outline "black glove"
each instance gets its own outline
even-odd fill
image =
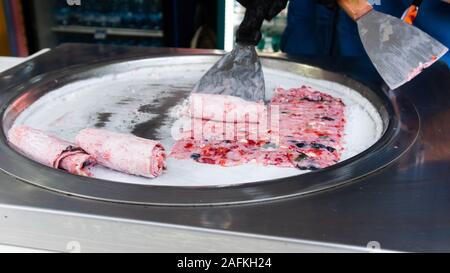
[[[261,39],[262,36],[260,30],[265,19],[270,21],[272,19],[282,11],[286,7],[288,0],[238,0],[246,9],[246,11],[243,22],[241,24],[237,32],[237,36],[236,40],[238,43],[252,45],[257,45]]]
[[[236,41],[241,44],[256,45],[258,44],[262,37],[260,30],[265,19],[269,21],[279,14],[282,10],[286,8],[288,0],[236,0],[247,9],[243,21],[239,27],[236,37]],[[336,0],[314,0],[318,3],[326,6],[330,8],[334,8],[337,6]]]

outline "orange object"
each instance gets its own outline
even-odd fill
[[[415,20],[416,19],[418,14],[418,10],[419,10],[417,6],[413,5],[408,9],[408,10],[405,15],[403,20],[407,23],[411,25],[412,25]]]

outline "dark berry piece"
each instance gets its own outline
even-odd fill
[[[298,148],[302,148],[306,147],[306,144],[304,143],[296,143],[296,145]]]
[[[316,149],[326,149],[326,146],[322,144],[318,143],[312,143],[311,146],[311,148]]]
[[[298,157],[294,160],[297,162],[307,159],[308,157],[307,155],[303,153],[299,153]]]

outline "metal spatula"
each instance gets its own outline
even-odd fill
[[[255,48],[262,36],[260,30],[264,20],[270,20],[286,7],[288,0],[238,0],[246,9],[244,18],[237,32],[236,39],[237,43],[233,51],[227,54],[216,63],[202,78],[192,92],[215,94],[230,95],[240,97],[246,100],[253,101],[263,101],[265,98],[265,82],[261,64]]]
[[[265,99],[265,82],[261,64],[254,45],[249,45],[237,44],[233,50],[225,55],[203,76],[192,92],[237,96],[250,101],[260,101]]]
[[[375,11],[371,5],[365,0],[338,0],[338,3],[357,23],[361,39],[367,53],[379,73],[391,89],[395,89],[414,78],[424,69],[428,67],[443,56],[449,49],[424,32],[413,26],[404,22],[397,18]]]

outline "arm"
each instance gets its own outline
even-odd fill
[[[269,21],[279,14],[282,10],[286,8],[288,0],[236,0],[246,8],[246,12],[243,21],[239,27],[237,34],[236,42],[240,44],[253,45],[257,45],[261,39],[262,36],[260,30],[265,19]],[[319,3],[333,8],[336,4],[336,0],[314,0]]]
[[[272,19],[286,7],[288,0],[238,0],[245,8],[246,6],[246,11],[243,22],[241,24],[237,32],[237,37],[236,39],[237,43],[251,45],[257,45],[261,39],[261,34],[260,30],[263,23],[265,19],[270,21]]]

